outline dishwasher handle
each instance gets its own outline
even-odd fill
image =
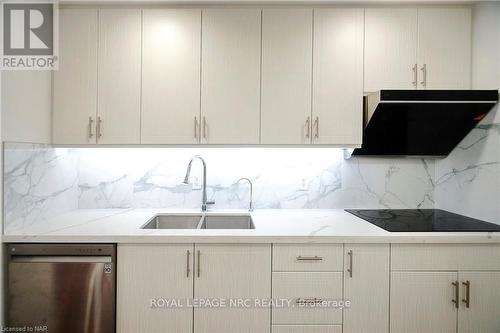
[[[26,256],[22,255],[20,256],[12,256],[10,261],[14,263],[112,263],[112,256]]]

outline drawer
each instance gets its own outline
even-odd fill
[[[272,275],[272,297],[276,300],[288,300],[291,306],[276,306],[272,308],[272,320],[273,324],[278,325],[282,324],[287,325],[330,325],[342,323],[342,309],[329,306],[320,306],[314,302],[313,305],[305,307],[296,303],[300,300],[310,302],[315,299],[319,301],[342,301],[342,286],[343,272],[274,272]]]
[[[272,325],[272,333],[342,333],[342,325]]]
[[[393,244],[391,247],[391,270],[397,271],[412,270],[500,270],[500,244]]]
[[[343,271],[343,244],[306,244],[302,245],[292,244],[273,244],[273,271]]]

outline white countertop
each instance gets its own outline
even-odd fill
[[[61,215],[52,220],[30,225],[12,225],[7,228],[2,238],[3,242],[67,242],[120,243],[265,243],[500,243],[500,232],[434,232],[411,232],[388,232],[347,212],[339,210],[258,210],[250,213],[256,228],[251,230],[193,229],[140,229],[144,224],[157,214],[180,213],[200,213],[199,211],[156,209],[115,209],[85,210],[81,209]],[[207,214],[248,214],[246,210],[218,210]]]

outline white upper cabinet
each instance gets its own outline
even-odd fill
[[[471,12],[470,8],[420,8],[418,11],[418,49],[419,81],[418,85],[419,89],[470,89],[471,85]]]
[[[471,9],[462,7],[429,7],[425,8],[366,8],[365,21],[366,28],[365,37],[365,76],[364,91],[369,92],[385,89],[469,89],[471,78]]]
[[[367,8],[365,12],[365,39],[364,92],[371,92],[383,89],[415,89],[417,81],[417,61],[416,57],[417,53],[417,10],[414,8],[403,8]]]
[[[60,69],[54,72],[53,93],[52,139],[55,144],[191,144],[238,145],[254,144],[297,145],[306,144],[358,147],[362,144],[363,116],[363,93],[386,89],[469,89],[471,85],[471,9],[467,7],[384,7],[352,8],[339,6],[327,8],[284,7],[264,8],[223,7],[202,9],[188,8],[151,8],[145,9],[125,7],[87,8],[63,8],[60,12]]]
[[[363,42],[364,10],[360,8],[329,8],[329,9],[314,9],[313,82],[313,89],[311,131],[312,143],[317,144],[332,144],[346,146],[358,146],[362,143],[363,78]]]
[[[95,124],[97,109],[97,27],[98,13],[96,9],[61,9],[59,13],[60,26],[59,39],[59,69],[54,71],[53,96],[53,144],[90,144],[96,142]]]
[[[311,95],[312,73],[312,25],[313,13],[312,9],[264,9],[262,15],[262,93],[261,144],[298,144],[311,143]]]
[[[200,96],[200,73],[201,23],[201,9],[148,9],[143,11],[142,83],[142,104],[141,143],[150,144],[162,143],[167,144],[194,144],[199,142]]]
[[[261,47],[261,9],[208,9],[203,11],[202,28],[203,43],[202,50],[201,109],[202,114],[201,129],[202,143],[217,144],[259,144],[260,110],[260,69]]]
[[[100,9],[99,14],[98,72],[98,112],[97,127],[98,143],[107,144],[136,144],[140,142],[140,110],[141,88],[141,9]]]

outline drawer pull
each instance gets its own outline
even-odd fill
[[[309,305],[320,304],[324,301],[320,298],[300,298],[296,299],[296,304],[299,305]]]
[[[316,256],[299,256],[295,259],[298,261],[322,261],[323,259],[322,257]]]

